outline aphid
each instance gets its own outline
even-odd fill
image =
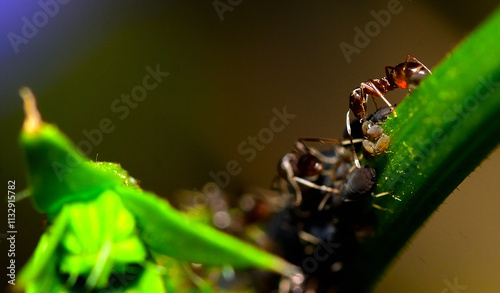
[[[378,155],[382,153],[386,150],[389,145],[390,141],[390,137],[385,134],[381,124],[383,124],[392,111],[391,107],[385,107],[380,109],[376,112],[368,117],[362,124],[361,128],[365,139],[363,140],[362,144],[365,151],[372,155]]]
[[[351,173],[341,193],[342,197],[346,200],[356,200],[361,199],[368,194],[370,194],[375,182],[376,178],[376,174],[374,169],[365,165],[364,167],[354,169]]]

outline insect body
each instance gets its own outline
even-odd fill
[[[364,121],[361,126],[362,131],[364,138],[362,143],[364,151],[368,152],[371,155],[378,155],[384,152],[387,148],[390,142],[390,137],[384,133],[384,130],[381,125],[384,123],[388,116],[392,113],[392,109],[389,107],[385,107],[378,110],[373,114],[369,116]]]
[[[318,157],[327,158],[318,151],[308,147],[300,140],[296,143],[294,151],[283,156],[278,165],[278,175],[289,183],[292,188],[295,196],[295,204],[299,206],[302,202],[302,192],[311,188],[322,191],[338,193],[339,191],[332,188],[332,184],[328,177],[322,175],[324,164]]]
[[[370,209],[370,200],[376,177],[375,169],[365,166],[356,167],[354,156],[349,145],[351,141],[345,140],[306,138],[301,138],[296,145],[295,151],[284,156],[280,162],[280,166],[289,165],[290,173],[294,176],[282,176],[288,172],[279,168],[280,175],[291,184],[295,183],[301,195],[301,202],[292,201],[276,216],[269,229],[269,236],[282,248],[281,252],[284,258],[301,267],[308,275],[305,285],[305,292],[326,292],[340,280],[343,264],[356,254],[359,242],[371,235],[373,224],[371,216],[364,216]],[[320,151],[313,147],[307,146],[305,142],[327,143],[333,147],[324,151]],[[318,254],[322,257],[313,271],[309,266]],[[362,142],[358,138],[355,142]],[[300,164],[301,160],[307,162]]]
[[[408,55],[405,61],[395,66],[386,66],[385,69],[386,76],[379,79],[371,79],[366,82],[361,83],[361,86],[353,90],[349,98],[349,109],[346,116],[346,125],[348,136],[352,138],[352,132],[350,118],[350,112],[352,112],[356,118],[360,120],[363,125],[363,132],[367,140],[363,141],[363,147],[370,155],[377,155],[383,152],[388,147],[390,140],[388,136],[384,134],[379,122],[372,118],[374,121],[367,124],[363,123],[367,120],[366,105],[369,96],[371,96],[377,109],[377,114],[380,110],[375,99],[377,97],[381,98],[387,105],[387,109],[380,113],[385,119],[392,111],[396,115],[394,107],[385,97],[385,94],[397,88],[405,88],[411,91],[416,88],[425,77],[432,73],[427,67],[413,56]]]
[[[349,177],[342,190],[342,197],[346,200],[352,200],[361,199],[371,192],[375,182],[376,176],[375,170],[367,166],[362,167],[354,169],[351,173]]]
[[[357,119],[364,119],[366,115],[366,105],[369,95],[372,96],[374,103],[376,104],[375,98],[379,97],[394,111],[393,107],[383,95],[397,88],[406,88],[411,91],[420,84],[420,83],[431,71],[422,63],[414,57],[408,54],[406,61],[395,66],[386,66],[385,69],[386,76],[379,79],[371,79],[366,82],[362,82],[360,86],[352,91],[349,98],[349,108]]]
[[[345,196],[340,201],[350,199],[351,192],[354,196],[357,194],[364,195],[368,194],[373,184],[373,177],[364,183],[358,175],[367,170],[367,167],[362,167],[355,153],[346,145],[351,143],[351,140],[343,140],[319,138],[300,138],[296,145],[295,151],[286,155],[281,159],[278,170],[281,177],[289,182],[296,194],[300,194],[301,200],[294,203],[299,206],[302,202],[303,192],[308,194],[321,191],[324,198],[318,206],[318,210],[323,210],[327,201],[331,197],[336,197],[342,194]],[[305,141],[324,143],[330,143],[334,148],[326,155],[315,148],[306,146]],[[320,195],[316,195],[306,202],[316,201]],[[365,139],[354,139],[352,143],[364,142]],[[339,204],[339,199],[340,198],[334,198],[335,206]],[[370,188],[358,187],[358,185],[365,186],[370,184]],[[370,168],[372,173],[374,174],[374,170]],[[366,192],[360,193],[361,190]]]

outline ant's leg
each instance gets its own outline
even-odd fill
[[[394,108],[380,91],[377,87],[375,87],[371,81],[368,81],[368,83],[361,83],[361,87],[363,88],[363,87],[369,90],[373,90],[377,95],[379,97],[388,105],[393,112],[395,117],[398,117]],[[372,99],[375,100],[373,96],[372,94]]]
[[[305,141],[310,141],[323,143],[324,139],[325,141],[327,139],[317,138],[299,138],[296,144],[298,145],[300,144],[306,152],[316,157],[321,161],[329,164],[333,164],[337,163],[338,160],[336,156],[332,157],[327,156],[325,155],[315,148],[306,145]],[[337,142],[337,140],[334,141]],[[304,150],[303,153],[305,153]]]
[[[328,193],[322,200],[318,206],[318,211],[324,210],[323,209],[325,206],[328,200],[332,195],[332,193]]]
[[[356,153],[353,141],[352,132],[350,122],[350,108],[347,112],[346,117],[346,126],[349,137],[350,142],[354,159],[355,166],[358,168],[362,167],[361,166],[358,158]]]
[[[378,97],[380,97],[392,110],[393,108],[392,104],[390,104],[383,94],[380,91],[373,83],[371,80],[366,83],[361,83],[361,87],[366,89],[372,92],[375,92],[377,96]],[[372,94],[372,98],[374,101],[375,102],[373,95]],[[378,111],[378,108],[377,109]]]
[[[348,134],[352,141],[352,133],[350,123],[350,108],[347,112],[346,117],[346,127]]]
[[[382,207],[381,206],[374,203],[371,203],[372,206],[377,209],[382,211],[386,211],[392,213],[394,212],[390,209]],[[391,194],[391,192],[381,192],[383,193],[373,194],[372,193],[372,197],[375,198],[376,198]]]
[[[294,176],[293,178],[296,182],[306,186],[312,188],[319,190],[333,193],[340,194],[340,190],[323,185],[319,185],[307,180],[297,176]]]
[[[300,138],[297,140],[304,144],[306,141],[310,141],[323,143],[326,142],[333,143],[339,145],[345,146],[350,144],[352,148],[353,159],[356,168],[361,168],[360,162],[354,146],[355,143],[361,143],[365,140],[363,138],[353,139],[350,132],[350,128],[348,128],[349,139],[340,139],[320,138]],[[317,156],[321,160],[330,163],[328,159],[324,159],[325,156],[313,148],[309,148],[309,150],[313,155]],[[349,121],[349,111],[348,111],[346,120]]]
[[[298,234],[301,239],[313,244],[318,245],[320,244],[321,240],[309,233],[305,232],[302,230],[298,232]],[[288,292],[290,291],[285,291]],[[284,290],[283,292],[285,292]]]
[[[334,144],[336,153],[340,153],[342,150],[341,146],[352,145],[358,143],[362,143],[364,139],[362,138],[355,139],[351,138],[343,139],[318,138],[299,138],[298,141],[305,145],[306,141],[314,142],[318,142],[324,144],[325,142]],[[338,158],[334,157],[330,157],[326,156],[316,149],[308,146],[309,153],[315,156],[323,162],[330,163],[328,164],[333,164],[337,163]]]
[[[358,157],[355,151],[354,144],[362,142],[365,139],[353,139],[350,130],[350,128],[348,128],[349,139],[339,140],[340,139],[318,138],[299,138],[298,140],[302,142],[303,144],[305,141],[324,142],[328,142],[336,144],[339,144],[343,146],[350,144],[352,148],[352,151],[354,159],[354,163],[357,168],[361,168],[360,162]],[[323,155],[319,153],[315,153],[316,150],[312,149],[314,148],[309,148],[312,154],[316,156],[322,160],[328,162],[328,160],[323,159],[324,157]],[[348,110],[347,117],[347,121],[349,121],[349,112]]]
[[[376,92],[378,96],[379,96],[383,97],[383,95],[381,96],[381,93],[372,81],[373,80],[370,80],[366,83],[362,83],[361,86],[362,90],[363,88],[363,93],[365,88],[371,93]],[[380,108],[377,103],[375,98],[373,97],[373,93],[372,96],[371,94],[374,105],[377,112]],[[364,99],[367,100],[367,98]]]
[[[383,192],[381,193],[380,193],[372,195],[372,197],[376,198],[391,194],[391,192]]]
[[[355,117],[361,120],[365,119],[366,113],[366,104],[368,100],[368,95],[365,91],[365,89],[361,87],[358,87],[352,91],[349,97],[349,107],[348,109],[353,113]]]
[[[307,141],[314,142],[318,142],[322,143],[326,142],[330,143],[339,144],[343,146],[352,144],[353,143],[358,143],[363,141],[363,139],[353,139],[352,141],[349,139],[340,139],[322,138],[300,138],[297,140],[303,143]],[[311,150],[311,148],[307,148],[310,150]]]
[[[382,207],[379,205],[372,203],[371,205],[375,208],[381,211],[393,213],[393,210],[386,208]]]
[[[430,70],[421,62],[416,58],[410,54],[409,54],[406,59],[406,62],[409,62],[409,60],[413,60],[414,61],[425,68],[430,74],[432,74]]]
[[[356,168],[361,168],[361,166],[358,158],[356,152],[353,141],[353,138],[351,133],[350,120],[350,113],[348,110],[346,117],[347,128],[351,145],[354,161]]]
[[[290,160],[287,154],[282,160],[281,163],[281,167],[286,173],[287,180],[295,191],[295,194],[296,198],[295,203],[298,207],[300,204],[302,200],[302,196],[300,188],[297,183],[294,179],[294,174],[292,166],[290,163]]]

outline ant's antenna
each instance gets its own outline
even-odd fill
[[[346,126],[349,137],[351,144],[352,151],[356,168],[361,168],[360,162],[355,150],[352,134],[350,123],[350,108],[347,112],[346,117]]]

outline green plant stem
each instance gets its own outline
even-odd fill
[[[378,172],[376,193],[388,191],[393,195],[374,199],[374,203],[391,211],[377,211],[377,227],[374,237],[362,243],[360,252],[352,266],[346,268],[347,277],[340,292],[367,292],[380,277],[392,260],[427,219],[454,190],[488,155],[500,141],[498,133],[500,126],[497,119],[500,115],[500,40],[498,33],[500,29],[500,9],[494,14],[456,48],[422,83],[397,109],[397,117],[390,117],[383,127],[392,139],[388,152],[371,162]]]

